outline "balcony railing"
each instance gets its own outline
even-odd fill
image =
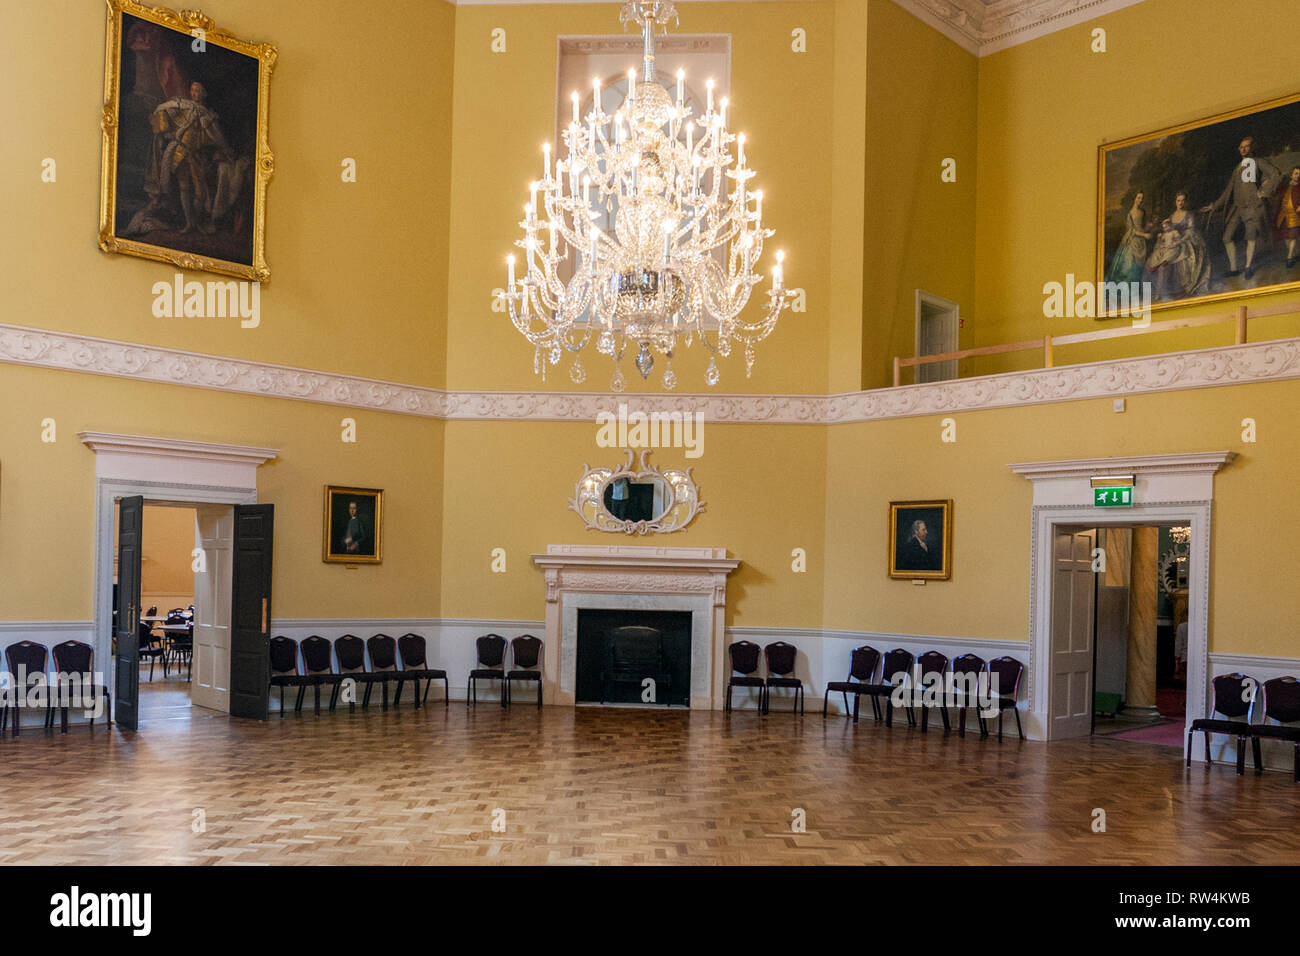
[[[901,386],[901,369],[971,357],[1041,350],[1044,368],[1054,368],[1054,348],[1058,346],[1170,331],[1177,329],[1235,323],[1235,344],[1245,344],[1248,340],[1248,323],[1253,319],[1300,313],[1300,303],[1287,303],[1281,305],[1253,308],[1242,305],[1231,312],[1154,322],[1144,326],[1127,326],[1090,332],[1052,336],[1046,335],[1039,339],[959,350],[945,353],[907,358],[895,357],[893,361],[893,386]]]

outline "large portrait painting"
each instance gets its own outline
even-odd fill
[[[180,267],[262,281],[269,279],[264,247],[266,186],[274,168],[267,138],[268,86],[276,55],[275,47],[236,39],[199,12],[150,8],[132,0],[108,0],[100,228],[101,249],[168,262]]]
[[[1149,283],[1153,309],[1191,301],[1210,301],[1300,286],[1300,100],[1299,94],[1099,147],[1097,282]]]
[[[951,543],[952,529],[952,500],[890,502],[889,508],[889,538],[888,573],[891,578],[949,580],[952,573]]]
[[[382,490],[336,486],[325,486],[323,560],[327,562],[353,564],[382,562]]]

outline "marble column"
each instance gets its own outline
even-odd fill
[[[1154,718],[1158,716],[1156,705],[1157,603],[1157,573],[1158,529],[1154,527],[1133,528],[1129,595],[1130,599],[1124,716]]]

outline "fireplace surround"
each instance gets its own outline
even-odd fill
[[[692,709],[721,709],[727,673],[725,623],[727,577],[742,562],[727,556],[725,548],[674,548],[621,545],[549,545],[545,553],[532,555],[533,561],[544,571],[546,590],[545,638],[548,648],[559,650],[546,655],[545,698],[548,703],[573,706],[576,701],[578,614],[580,609],[670,611],[691,612],[689,703]]]

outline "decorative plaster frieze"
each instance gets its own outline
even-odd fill
[[[710,424],[832,425],[1168,391],[1300,378],[1300,337],[1211,348],[832,395],[728,394],[631,394],[604,392],[452,391],[24,327],[0,324],[0,362],[105,375],[129,379],[459,421],[591,421],[620,402],[642,412],[700,412]]]
[[[984,56],[1134,5],[1142,0],[894,0],[897,4],[942,33],[968,51],[978,56]]]

